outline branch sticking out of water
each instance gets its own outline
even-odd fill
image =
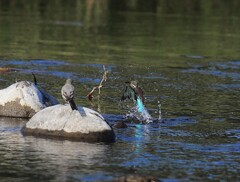
[[[93,88],[89,93],[87,96],[88,100],[91,101],[92,101],[93,97],[94,97],[93,94],[96,89],[98,89],[99,94],[99,96],[101,92],[101,88],[105,85],[102,85],[107,81],[108,77],[109,70],[108,72],[105,67],[106,66],[103,66],[104,72],[102,78],[102,79],[99,85],[94,87]]]

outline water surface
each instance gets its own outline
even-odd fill
[[[20,131],[26,120],[20,119],[0,118],[0,181],[107,181],[130,174],[137,174],[153,176],[164,181],[204,181],[208,180],[239,181],[240,127],[239,123],[240,101],[240,76],[239,37],[240,21],[238,7],[239,1],[224,2],[186,1],[182,4],[167,0],[159,1],[150,1],[148,5],[142,1],[85,0],[75,1],[41,1],[35,0],[28,2],[22,0],[17,2],[13,1],[0,1],[0,67],[9,67],[16,71],[1,74],[0,83],[2,89],[17,81],[24,80],[34,81],[31,74],[33,71],[37,77],[39,85],[62,102],[60,90],[66,79],[70,77],[75,82],[77,104],[97,110],[113,125],[124,119],[127,112],[119,101],[125,86],[125,81],[136,79],[145,92],[146,106],[153,117],[158,118],[158,101],[161,101],[162,120],[148,125],[139,125],[128,123],[128,128],[124,129],[114,128],[116,135],[116,143],[108,145],[49,140],[22,136]],[[86,96],[90,90],[100,82],[103,72],[103,65],[110,71],[109,78],[102,91],[99,99],[96,93],[92,103],[87,100]]]

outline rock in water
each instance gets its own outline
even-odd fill
[[[115,141],[115,135],[113,129],[109,125],[99,113],[93,110],[83,107],[78,107],[78,110],[72,110],[70,105],[59,105],[52,106],[44,109],[35,114],[25,125],[22,130],[22,134],[26,136],[29,135],[40,137],[48,138],[52,138],[72,140],[78,141],[89,142],[101,142],[110,143]]]
[[[119,122],[113,126],[116,128],[127,128],[128,127],[126,123],[122,121]]]
[[[49,95],[44,92],[40,91],[36,85],[30,82],[26,81],[22,81],[13,84],[8,87],[4,89],[0,90],[0,116],[15,117],[27,117],[25,118],[31,117],[37,112],[46,107],[46,106],[58,104],[58,100],[53,97]],[[48,98],[47,100],[43,98]]]
[[[157,178],[149,176],[133,175],[128,175],[130,176],[125,176],[118,179],[115,179],[111,182],[158,182],[161,181],[157,179]]]

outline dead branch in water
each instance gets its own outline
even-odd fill
[[[89,93],[87,96],[88,100],[91,101],[92,101],[93,97],[94,97],[93,94],[96,89],[98,89],[99,93],[99,96],[101,92],[101,88],[105,85],[102,84],[107,81],[109,71],[106,70],[105,66],[103,66],[104,72],[102,78],[102,79],[99,85],[94,87],[93,88]]]

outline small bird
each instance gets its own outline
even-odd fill
[[[73,111],[74,110],[78,110],[78,109],[74,101],[74,93],[75,89],[73,85],[72,86],[72,81],[71,79],[67,79],[65,85],[62,87],[61,92],[62,96],[65,101],[69,103]]]
[[[144,104],[143,90],[142,92],[142,89],[138,86],[138,82],[136,81],[132,81],[130,82],[124,82],[126,83],[126,87],[121,99],[121,101],[125,100],[126,99],[132,99],[133,101],[137,101],[138,96]]]

